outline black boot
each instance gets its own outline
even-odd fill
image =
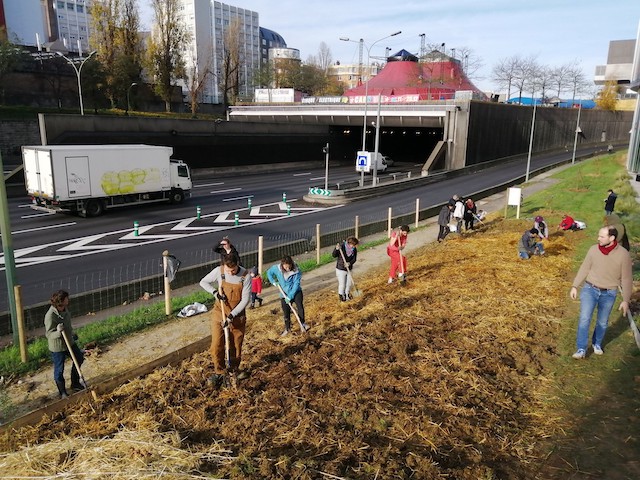
[[[68,397],[68,394],[66,390],[65,383],[56,381],[56,385],[58,389],[61,400]]]

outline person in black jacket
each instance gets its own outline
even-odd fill
[[[449,224],[453,208],[453,206],[450,202],[442,207],[438,217],[439,233],[437,239],[438,242],[442,242],[449,233],[450,231]]]
[[[609,189],[607,198],[604,199],[605,207],[604,207],[606,216],[607,215],[611,215],[613,212],[617,198],[617,196],[612,189]]]
[[[338,290],[340,301],[346,301],[352,298],[349,292],[353,284],[351,275],[347,271],[351,271],[357,260],[357,246],[359,242],[357,238],[351,236],[347,238],[346,242],[338,243],[332,254],[333,258],[337,258],[336,269],[336,275],[338,279]]]

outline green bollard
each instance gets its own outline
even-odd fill
[[[248,198],[247,200],[248,206],[248,210],[251,210],[252,206],[252,202],[251,198]]]
[[[282,201],[285,202],[286,202],[286,197],[287,199],[286,192],[283,192],[282,197]]]
[[[237,212],[235,212],[234,217],[234,225],[239,225],[239,213]]]
[[[197,206],[196,211],[198,221],[200,218],[201,220],[201,207],[199,206]]]
[[[134,221],[133,227],[134,229],[134,235],[135,237],[139,236],[139,223],[138,221]]]
[[[287,204],[287,214],[289,217],[291,213],[291,209],[290,204]]]

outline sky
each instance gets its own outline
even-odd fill
[[[606,65],[609,42],[614,40],[637,39],[640,18],[640,0],[600,0],[406,0],[395,2],[387,0],[325,0],[316,2],[308,0],[238,0],[224,3],[259,12],[259,25],[279,33],[285,40],[288,47],[298,49],[303,62],[311,55],[317,55],[321,41],[330,48],[333,61],[348,64],[358,64],[358,42],[361,37],[365,44],[363,63],[367,63],[367,48],[371,57],[384,57],[386,47],[390,47],[392,54],[403,49],[415,54],[420,53],[421,34],[425,33],[426,45],[445,45],[446,53],[451,55],[454,47],[458,52],[463,48],[470,49],[482,65],[470,79],[483,91],[497,91],[496,85],[491,81],[491,69],[502,60],[514,56],[523,58],[534,57],[540,65],[552,67],[574,63],[581,67],[588,81],[593,78],[596,65]],[[153,22],[149,0],[139,0],[142,24],[148,28]],[[391,38],[377,41],[397,31],[403,32]],[[355,42],[341,41],[339,37],[348,37]],[[371,64],[377,60],[370,57]]]

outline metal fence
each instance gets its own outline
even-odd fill
[[[162,293],[163,281],[162,252],[158,251],[158,257],[125,266],[99,270],[87,274],[62,277],[54,281],[42,282],[21,285],[23,296],[28,297],[29,292],[52,292],[63,288],[73,294],[73,301],[70,308],[74,316],[89,314],[135,301],[145,296],[154,296]],[[385,211],[356,218],[344,219],[291,233],[263,237],[263,270],[286,254],[296,258],[303,255],[314,259],[319,240],[321,249],[327,249],[355,234],[357,221],[357,237],[367,237],[386,232],[389,226],[389,218],[394,227],[403,224],[413,224],[416,219],[416,204],[407,204],[392,211],[392,217]],[[181,264],[179,272],[171,285],[173,289],[195,284],[213,268],[219,264],[220,255],[207,248],[180,253],[179,258]],[[24,305],[24,321],[27,330],[41,327],[44,315],[49,307],[48,302]],[[258,237],[254,240],[234,244],[240,255],[242,264],[250,268],[258,265]],[[2,312],[0,316],[0,336],[11,333],[10,312]],[[432,216],[439,206],[418,211],[419,221]]]

